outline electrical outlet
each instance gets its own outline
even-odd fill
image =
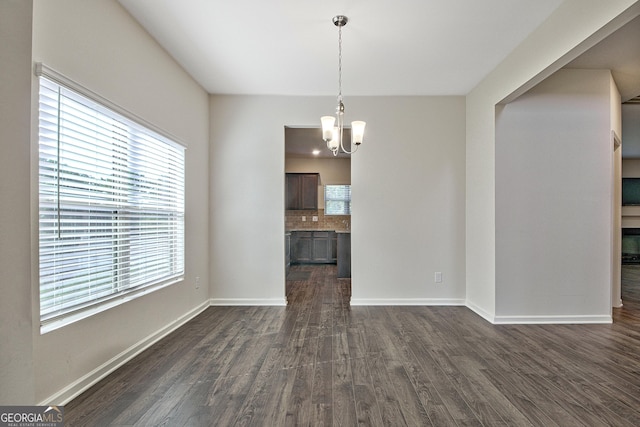
[[[301,218],[302,222],[306,222],[306,216],[302,216]]]
[[[317,222],[318,220],[318,216],[312,216],[312,220],[313,222]]]
[[[434,279],[435,283],[442,283],[442,272],[435,272]]]
[[[196,277],[195,280],[195,288],[198,289],[199,289],[200,285],[200,277]]]

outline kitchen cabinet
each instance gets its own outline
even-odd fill
[[[346,232],[338,233],[337,258],[337,278],[351,278],[351,254],[350,233]]]
[[[318,210],[318,197],[319,173],[286,173],[286,210]]]
[[[330,240],[330,246],[331,244],[330,251],[330,259],[331,263],[337,263],[337,256],[338,252],[337,247],[338,247],[337,238],[337,234],[336,232],[332,232]]]
[[[313,235],[313,231],[300,231],[291,233],[291,263],[310,263],[312,259]]]
[[[291,234],[291,262],[301,264],[327,264],[336,263],[337,259],[337,239],[335,231],[293,231]]]
[[[291,260],[291,233],[285,233],[285,271],[287,275],[288,273],[290,268]]]

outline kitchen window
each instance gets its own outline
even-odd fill
[[[183,279],[184,269],[184,236],[185,148],[172,140],[112,108],[112,104],[38,63],[39,89],[39,268],[41,333],[86,317]]]
[[[325,198],[325,215],[351,215],[351,189],[350,185],[325,185],[325,190],[324,194]]]

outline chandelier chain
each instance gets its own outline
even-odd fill
[[[342,102],[342,25],[341,24],[338,28],[339,36],[338,40],[339,44],[338,68],[339,74],[339,88],[338,101]]]

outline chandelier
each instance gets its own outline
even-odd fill
[[[342,93],[342,27],[346,25],[348,21],[347,17],[343,15],[338,15],[333,18],[334,25],[338,27],[338,72],[339,76],[338,83],[339,88],[337,102],[336,112],[335,116],[325,116],[321,117],[323,139],[327,144],[327,148],[332,151],[335,157],[340,149],[345,153],[350,154],[355,153],[363,140],[364,129],[366,124],[364,121],[355,121],[351,122],[351,150],[345,149],[343,141],[344,119],[344,107]]]

